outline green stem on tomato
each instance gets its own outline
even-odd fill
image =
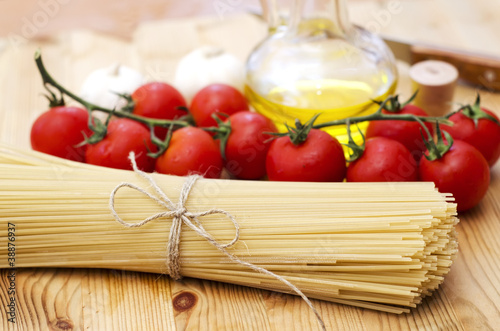
[[[441,132],[440,128],[438,123],[436,121],[436,130],[437,142],[434,142],[433,136],[423,122],[416,118],[416,121],[420,124],[422,129],[426,132],[427,138],[425,137],[423,132],[421,131],[422,138],[425,145],[428,151],[428,154],[424,154],[425,158],[430,161],[433,161],[442,158],[450,149],[453,144],[453,139],[449,133],[445,131]],[[445,144],[443,139],[442,133],[445,137],[448,144]]]
[[[350,124],[354,124],[369,121],[392,120],[416,121],[416,118],[424,122],[428,122],[444,124],[451,126],[454,124],[446,117],[437,117],[417,116],[410,114],[386,114],[382,113],[382,109],[387,105],[385,104],[389,101],[389,97],[381,103],[379,109],[375,113],[368,115],[356,117],[352,117],[347,119],[343,119],[321,123],[314,125],[312,128],[319,129],[331,126],[341,125],[345,125],[349,119]]]
[[[346,161],[349,162],[353,162],[361,157],[365,151],[366,143],[365,137],[359,126],[356,125],[359,133],[360,134],[362,139],[362,143],[361,145],[357,145],[353,138],[352,138],[350,126],[350,121],[348,118],[346,125],[347,132],[348,138],[348,143],[343,145],[347,147],[351,150],[349,157]]]
[[[81,98],[64,87],[53,78],[51,76],[46,69],[43,63],[40,51],[35,52],[35,61],[43,81],[44,86],[50,85],[58,90],[62,94],[64,94],[81,104],[90,111],[94,111],[95,110],[111,114],[117,117],[131,119],[151,127],[168,127],[172,125],[176,126],[185,127],[190,125],[188,122],[179,120],[164,120],[148,118],[136,115],[128,112],[124,112],[102,107],[89,102]]]

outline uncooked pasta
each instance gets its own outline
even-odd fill
[[[457,253],[456,225],[458,221],[452,196],[437,191],[433,183],[424,182],[404,183],[304,183],[201,179],[193,184],[182,208],[184,215],[221,246],[233,241],[239,226],[239,236],[234,244],[223,249],[238,259],[282,277],[302,291],[307,297],[394,313],[408,312],[442,283]],[[2,228],[11,222],[15,227],[16,267],[110,268],[153,273],[167,273],[168,242],[175,211],[168,210],[153,197],[161,201],[164,193],[176,205],[187,178],[156,174],[149,175],[163,193],[158,193],[153,185],[135,172],[98,167],[68,161],[30,151],[21,151],[0,145],[0,209]],[[202,235],[188,226],[183,225],[179,238],[178,265],[180,275],[290,293],[290,287],[274,277],[254,270],[229,258]],[[110,209],[110,194],[121,183],[130,183],[116,191],[114,207],[119,218],[129,225],[151,218],[149,222],[139,227],[129,227],[119,223]],[[1,233],[0,267],[7,268],[7,236]],[[226,213],[202,213],[215,209]],[[228,214],[238,223],[235,227]],[[130,187],[135,186],[150,196]]]

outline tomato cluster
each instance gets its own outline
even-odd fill
[[[343,147],[335,138],[314,127],[314,118],[306,124],[298,123],[286,133],[278,133],[275,125],[267,118],[250,110],[246,98],[233,87],[222,84],[212,84],[199,91],[189,105],[181,94],[172,86],[160,81],[143,85],[130,95],[128,106],[108,118],[109,123],[104,124],[88,115],[93,113],[83,108],[64,106],[54,107],[39,117],[33,125],[31,133],[32,146],[36,150],[72,160],[119,169],[132,169],[128,155],[133,150],[139,168],[145,171],[176,175],[200,174],[208,178],[220,178],[224,168],[230,177],[249,180],[265,178],[276,181],[342,182],[434,181],[440,191],[452,193],[457,201],[459,210],[469,209],[477,204],[485,194],[489,183],[489,168],[500,158],[500,126],[495,114],[479,106],[479,98],[474,105],[465,107],[448,118],[454,126],[442,126],[444,136],[438,131],[438,145],[432,141],[434,125],[420,121],[384,120],[370,122],[366,134],[366,141],[360,146],[349,144],[353,152],[351,159],[346,160]],[[380,115],[397,114],[422,117],[427,114],[421,109],[408,103],[401,104],[395,96],[381,106]],[[130,111],[132,116],[123,116],[124,111]],[[165,125],[165,120],[171,121],[171,125]]]
[[[143,85],[130,95],[128,108],[132,115],[154,120],[181,120],[179,123],[185,123],[184,127],[174,127],[158,126],[118,116],[111,117],[106,125],[100,125],[104,130],[101,137],[95,141],[88,139],[92,134],[97,135],[95,122],[99,121],[94,118],[89,122],[89,112],[85,109],[77,107],[61,106],[54,107],[40,116],[33,124],[31,132],[32,149],[61,157],[91,164],[121,169],[132,169],[128,157],[130,152],[134,151],[138,168],[144,171],[178,175],[200,174],[208,178],[219,178],[224,168],[234,177],[244,179],[259,179],[266,175],[266,157],[271,141],[269,133],[277,133],[275,125],[266,117],[250,111],[246,98],[235,88],[222,84],[213,84],[204,88],[197,93],[189,106],[182,95],[171,85],[161,82],[154,82]],[[183,120],[188,116],[194,121],[193,127]]]
[[[498,117],[491,111],[480,107],[479,95],[474,105],[466,105],[448,117],[453,125],[436,126],[437,144],[433,139],[433,128],[427,125],[423,126],[417,122],[393,121],[382,121],[369,123],[365,150],[361,157],[350,164],[347,174],[347,181],[412,181],[417,180],[434,182],[441,192],[452,193],[459,211],[467,210],[477,205],[487,192],[490,180],[490,167],[496,163],[500,156],[500,123]],[[383,110],[384,112],[391,111],[407,114],[422,115],[422,110],[412,105],[406,104],[396,109]],[[427,139],[421,139],[425,136],[421,131],[426,131]]]

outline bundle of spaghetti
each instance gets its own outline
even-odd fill
[[[281,276],[296,286],[308,297],[394,313],[408,312],[439,286],[450,269],[458,248],[455,226],[458,222],[452,196],[437,191],[433,183],[301,183],[200,179],[192,187],[185,208],[192,212],[204,211],[215,207],[233,215],[240,227],[239,240],[226,250],[239,258]],[[158,219],[137,228],[126,228],[114,219],[109,209],[110,194],[119,183],[126,182],[151,190],[150,185],[134,172],[98,167],[67,161],[30,151],[21,151],[0,145],[0,222],[3,229],[11,222],[15,227],[16,267],[64,267],[121,269],[141,272],[164,273],[171,219]],[[184,227],[180,237],[180,273],[185,276],[290,293],[290,288],[274,278],[233,262],[190,228]],[[123,189],[116,193],[115,210],[125,222],[136,223],[164,210],[159,205],[136,190]],[[220,243],[231,242],[235,233],[234,225],[223,214],[213,214],[198,218],[205,230]],[[152,178],[171,200],[176,201],[187,178],[152,173]],[[0,267],[7,268],[7,232],[1,234]]]

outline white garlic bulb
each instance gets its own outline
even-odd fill
[[[175,75],[174,86],[179,89],[189,103],[197,92],[206,86],[215,83],[220,83],[229,85],[243,92],[245,77],[245,70],[244,63],[235,56],[218,47],[208,46],[204,46],[193,51],[183,57],[178,64]]]
[[[128,67],[116,63],[108,67],[98,69],[90,73],[83,83],[80,93],[80,96],[87,101],[99,106],[111,109],[115,108],[119,109],[125,105],[127,101],[116,94],[131,94],[139,87],[145,83],[145,79],[143,75],[137,71]]]

